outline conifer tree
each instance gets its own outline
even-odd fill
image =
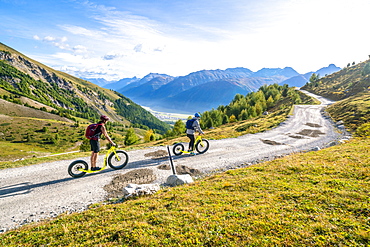
[[[185,132],[186,129],[185,124],[181,119],[180,119],[176,121],[174,125],[173,132],[176,135],[178,135]]]
[[[125,145],[130,146],[128,145],[133,145],[139,142],[140,138],[136,135],[133,128],[129,128],[131,129],[128,129],[127,133],[126,133],[124,141]]]

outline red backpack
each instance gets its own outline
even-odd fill
[[[86,129],[85,133],[85,137],[91,140],[98,140],[99,138],[99,134],[101,133],[96,133],[96,131],[99,125],[103,125],[101,124],[90,124]]]

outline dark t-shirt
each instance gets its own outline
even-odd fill
[[[97,128],[96,129],[95,134],[100,140],[100,137],[102,133],[102,124],[101,126],[102,122],[98,122],[98,124],[99,124]]]

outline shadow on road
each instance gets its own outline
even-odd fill
[[[29,182],[20,183],[3,187],[0,188],[0,199],[3,198],[19,195],[29,194],[32,190],[36,188],[59,183],[67,181],[73,179],[71,178],[65,178],[63,179],[62,179],[35,184],[33,184]]]

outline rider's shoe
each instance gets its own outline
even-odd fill
[[[190,154],[193,155],[197,155],[195,153],[191,151]]]
[[[101,169],[100,167],[93,167],[92,166],[91,171],[97,171]]]

